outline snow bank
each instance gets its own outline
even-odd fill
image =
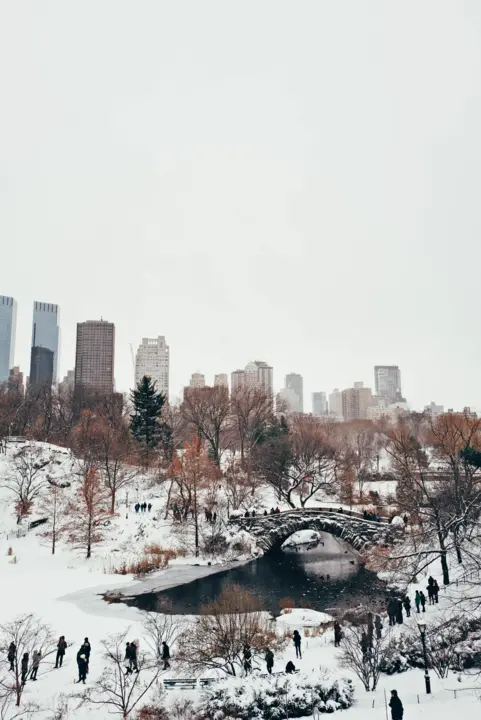
[[[283,545],[283,547],[294,547],[300,545],[304,545],[319,541],[320,537],[320,533],[316,531],[308,530],[302,530],[296,532],[290,537],[287,539]]]
[[[309,609],[296,608],[292,609],[286,609],[282,610],[281,615],[276,618],[276,621],[281,624],[298,627],[318,627],[321,625],[330,623],[334,621],[334,618],[330,615],[326,613]]]

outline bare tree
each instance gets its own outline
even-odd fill
[[[12,642],[16,645],[13,664],[13,672],[6,678],[0,679],[0,695],[5,694],[6,697],[9,693],[14,697],[16,707],[19,707],[25,684],[22,680],[21,662],[26,652],[31,660],[34,650],[39,650],[43,659],[55,651],[56,645],[50,626],[43,624],[34,614],[26,614],[19,617],[7,623],[0,625],[1,646],[8,649]]]
[[[124,720],[130,717],[135,709],[142,700],[156,684],[161,671],[159,664],[155,661],[149,660],[148,656],[142,653],[137,656],[138,673],[126,674],[125,669],[125,648],[130,628],[125,631],[109,637],[101,643],[107,665],[99,679],[79,696],[81,700],[81,704],[96,705],[107,707],[114,713],[121,716]]]
[[[43,536],[51,539],[51,553],[55,554],[57,541],[65,534],[70,524],[71,520],[67,512],[68,506],[68,500],[65,487],[51,480],[46,486],[39,503],[39,511],[48,518],[48,529],[43,532]]]
[[[162,656],[162,643],[165,642],[170,646],[174,644],[182,632],[185,624],[179,617],[171,614],[172,610],[172,604],[167,601],[159,601],[155,612],[141,611],[141,620],[145,633],[146,642],[156,658],[160,660]]]
[[[369,636],[366,628],[355,626],[346,626],[344,630],[340,660],[341,666],[351,670],[361,681],[366,691],[375,690],[379,679],[383,663],[390,649],[390,637],[389,633],[380,638]]]
[[[267,424],[272,420],[274,404],[272,394],[263,388],[241,388],[232,393],[231,402],[231,411],[236,431],[236,438],[240,452],[242,466],[244,466],[246,458],[250,458],[253,447],[264,438]]]
[[[108,519],[110,510],[108,492],[101,482],[98,473],[94,467],[85,466],[74,499],[70,502],[68,513],[71,521],[69,533],[69,541],[86,551],[86,559],[90,558],[93,545],[99,543],[103,538],[103,528]]]
[[[30,513],[33,504],[35,500],[40,494],[47,483],[47,479],[43,470],[48,461],[45,461],[42,457],[42,451],[33,444],[27,443],[16,452],[13,459],[10,472],[3,482],[3,487],[10,491],[15,498],[16,504],[17,523],[20,523],[21,519]]]
[[[216,465],[220,465],[221,458],[224,450],[223,441],[229,427],[230,405],[228,390],[220,386],[215,387],[193,388],[186,388],[182,410],[186,422],[192,426],[200,439],[204,440],[207,444],[210,456]]]
[[[197,674],[207,669],[221,671],[229,675],[236,675],[242,672],[243,664],[243,647],[249,645],[254,663],[262,657],[267,647],[275,651],[285,647],[285,640],[277,635],[270,620],[263,611],[262,600],[251,595],[237,585],[226,586],[217,600],[201,608],[201,613],[194,625],[179,638],[179,659]]]
[[[115,425],[111,424],[107,417],[100,417],[98,428],[99,450],[99,469],[104,483],[109,492],[111,504],[110,511],[113,515],[115,511],[115,505],[118,492],[125,487],[129,487],[138,474],[138,468],[133,462],[133,450],[131,438],[127,425],[121,421]]]

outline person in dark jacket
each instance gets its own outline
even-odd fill
[[[411,602],[409,597],[407,596],[406,595],[403,601],[403,603],[406,613],[406,615],[409,619],[411,612]]]
[[[432,584],[428,584],[428,585],[426,588],[428,596],[428,604],[430,605],[434,604],[434,597],[433,586]]]
[[[420,613],[421,597],[419,592],[420,591],[416,590],[415,597],[415,601],[416,609],[418,614]]]
[[[296,658],[302,658],[301,649],[301,637],[298,631],[296,629],[293,634],[293,639],[295,647],[296,653]]]
[[[251,650],[248,644],[245,644],[243,650],[243,664],[246,675],[250,673],[252,669],[252,655]]]
[[[434,580],[433,585],[433,590],[434,600],[436,604],[438,603],[439,587],[437,580]]]
[[[152,506],[151,502],[150,504],[149,502],[147,508],[148,508],[148,512],[151,512]]]
[[[131,642],[130,645],[130,654],[131,666],[135,671],[137,674],[139,671],[137,657],[138,648],[136,642]]]
[[[84,640],[83,646],[84,650],[84,653],[86,657],[87,665],[87,672],[88,674],[88,669],[89,661],[91,653],[91,646],[87,636]]]
[[[88,666],[86,655],[84,653],[80,654],[80,651],[77,657],[77,661],[79,676],[78,683],[82,682],[85,684],[87,674],[87,670]]]
[[[266,650],[265,658],[267,670],[268,674],[272,674],[272,671],[274,663],[274,657],[273,652],[269,649]]]
[[[31,680],[36,681],[37,679],[37,674],[41,658],[41,652],[39,651],[34,651],[33,653],[32,664],[32,669],[30,677]]]
[[[403,624],[403,603],[401,599],[396,600],[396,622],[399,624]]]
[[[170,668],[170,650],[168,645],[164,640],[162,643],[162,659],[164,664],[163,666],[164,670]]]
[[[396,621],[396,614],[397,610],[396,605],[396,601],[395,600],[391,598],[388,603],[387,607],[387,611],[389,620],[389,625],[391,626],[395,625]]]
[[[381,630],[382,632],[383,627],[381,619],[379,615],[376,615],[374,622],[375,629],[376,633],[376,638],[381,640],[382,634]]]
[[[7,659],[10,664],[9,670],[14,672],[14,664],[16,656],[16,644],[13,642],[11,642],[8,651]]]
[[[127,675],[132,673],[132,663],[130,646],[130,642],[126,642],[125,655],[125,661],[128,663],[126,667],[126,672],[125,674]]]
[[[286,665],[285,673],[288,674],[293,674],[295,671],[296,670],[295,666],[292,661],[288,661],[288,662]]]
[[[398,695],[396,690],[391,690],[391,698],[389,704],[391,708],[391,714],[392,720],[402,720],[403,716],[403,706],[401,701]]]
[[[423,592],[421,590],[420,595],[420,600],[422,608],[422,612],[424,613],[425,612],[426,598]]]
[[[334,646],[339,648],[342,637],[342,632],[341,627],[338,621],[334,621]]]
[[[57,651],[55,667],[56,669],[62,666],[64,656],[66,651],[67,645],[65,638],[65,636],[60,636],[57,646]]]
[[[27,678],[29,662],[29,653],[27,652],[23,655],[21,663],[21,681],[22,685],[25,685]]]

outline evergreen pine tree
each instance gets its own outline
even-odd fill
[[[134,412],[131,416],[130,428],[133,436],[136,441],[144,445],[147,450],[155,449],[163,439],[164,430],[160,420],[161,412],[166,400],[165,395],[161,392],[157,392],[155,388],[155,384],[150,377],[144,376],[138,384],[136,389],[131,392],[131,397],[134,407]]]

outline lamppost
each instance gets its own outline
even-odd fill
[[[431,694],[431,683],[430,678],[428,672],[428,664],[426,646],[426,640],[425,636],[426,632],[426,623],[423,621],[419,621],[418,625],[422,641],[424,659],[425,671],[425,675],[424,675],[426,691],[427,694]]]

